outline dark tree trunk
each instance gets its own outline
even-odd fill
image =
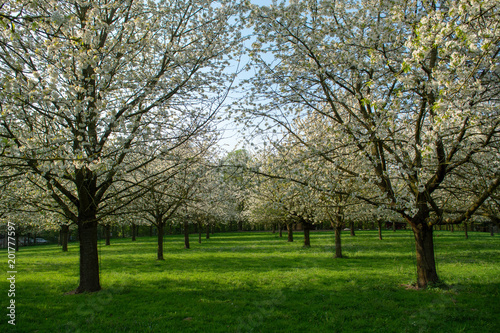
[[[379,240],[380,240],[384,239],[382,237],[382,222],[381,220],[377,220],[378,228],[378,234]]]
[[[279,232],[279,237],[282,238],[282,230],[283,232],[282,224],[280,223],[278,224]]]
[[[242,231],[243,229],[243,222],[242,221],[238,221],[238,231]]]
[[[272,225],[272,233],[275,234],[276,232],[276,225],[274,222]]]
[[[304,222],[303,224],[304,238],[304,247],[310,247],[310,226],[309,224]]]
[[[392,224],[392,228],[393,232],[396,232],[396,221],[393,221]]]
[[[464,222],[464,229],[465,235],[465,239],[468,239],[468,227],[467,222]]]
[[[202,242],[202,227],[201,222],[198,222],[198,237],[199,235],[198,240],[199,244],[203,243]]]
[[[104,226],[105,230],[105,245],[108,246],[110,245],[111,231],[111,226],[108,224]]]
[[[290,242],[293,242],[293,225],[291,224],[287,224],[288,236],[288,240],[286,241]]]
[[[355,226],[353,221],[351,221],[350,224],[350,236],[355,236]]]
[[[101,289],[99,277],[99,265],[97,241],[98,224],[95,218],[95,211],[94,214],[89,214],[80,219],[78,225],[80,245],[80,280],[78,288],[76,290],[77,293],[98,291]]]
[[[69,225],[62,225],[61,228],[60,233],[61,237],[62,251],[67,253],[68,249],[69,229]]]
[[[494,226],[492,222],[490,225],[490,236],[494,236]]]
[[[207,222],[206,227],[206,239],[209,239],[210,237],[210,223]]]
[[[157,233],[158,231],[157,240],[158,245],[157,252],[157,260],[164,260],[163,252],[164,234],[164,227],[165,223],[161,221],[161,218],[160,221],[157,221]]]
[[[185,249],[189,249],[190,248],[189,239],[189,224],[187,220],[184,220],[184,235],[185,245]]]
[[[419,224],[411,223],[414,234],[416,245],[417,273],[417,282],[418,288],[425,288],[430,284],[439,282],[439,280],[436,269],[434,252],[433,237],[433,227],[424,222]]]
[[[136,224],[132,223],[131,228],[132,237],[132,241],[136,241],[136,236],[137,228]]]
[[[334,258],[343,258],[342,251],[341,242],[341,238],[342,224],[338,224],[334,227],[335,229],[335,254]]]
[[[450,226],[451,232],[454,232],[454,226],[452,223]]]

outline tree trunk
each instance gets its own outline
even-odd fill
[[[136,224],[132,223],[131,228],[132,237],[132,241],[136,241],[136,234],[137,228]]]
[[[242,231],[243,229],[243,222],[242,221],[238,221],[238,231]]]
[[[161,221],[158,221],[157,224],[157,233],[158,231],[157,240],[158,245],[157,252],[157,260],[164,260],[163,252],[164,234],[164,227],[165,223]]]
[[[418,288],[425,288],[430,284],[439,282],[439,280],[436,269],[434,253],[433,236],[433,227],[428,225],[424,222],[420,224],[411,223],[414,234],[416,245],[417,273],[417,284]]]
[[[198,222],[198,237],[199,235],[198,240],[199,244],[203,243],[202,242],[202,227],[201,222]]]
[[[125,238],[125,228],[122,224],[121,230],[122,234],[122,238]]]
[[[350,224],[350,236],[355,236],[355,226],[353,221],[351,221]]]
[[[184,220],[184,235],[185,245],[185,249],[189,249],[190,248],[189,241],[189,224],[187,220]]]
[[[288,240],[286,241],[290,242],[293,242],[293,225],[291,224],[287,224],[288,236]]]
[[[307,223],[303,222],[304,240],[304,247],[310,247],[310,225]]]
[[[272,233],[275,234],[276,232],[276,224],[274,223],[272,223]]]
[[[62,250],[63,252],[67,252],[68,251],[68,247],[69,229],[69,225],[64,224],[61,227],[60,233],[61,237]]]
[[[467,222],[464,222],[464,229],[465,235],[465,239],[468,239],[468,227]]]
[[[101,289],[99,277],[99,264],[97,240],[98,224],[95,218],[95,210],[92,214],[85,214],[86,216],[80,218],[78,226],[80,245],[80,280],[79,285],[76,291],[78,293],[99,291]]]
[[[335,229],[335,254],[334,258],[343,258],[342,251],[341,242],[341,238],[342,224],[338,224],[334,227]]]
[[[210,224],[208,221],[206,224],[206,239],[209,239],[210,237]]]
[[[107,224],[104,226],[105,230],[105,245],[108,246],[110,245],[111,231],[111,226],[108,224]]]
[[[377,220],[378,228],[378,232],[379,240],[382,240],[382,222],[381,220]]]
[[[282,238],[282,230],[283,232],[282,224],[280,223],[278,224],[279,232],[279,237]]]

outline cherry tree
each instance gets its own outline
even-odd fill
[[[411,225],[415,238],[417,262],[417,285],[423,288],[439,281],[434,257],[433,226],[437,224],[458,224],[469,218],[496,190],[500,182],[498,163],[498,141],[500,121],[498,104],[500,39],[499,6],[497,1],[376,1],[372,0],[333,2],[309,1],[277,2],[268,7],[251,6],[254,30],[258,32],[251,54],[258,75],[253,79],[249,101],[242,105],[248,121],[260,117],[289,131],[294,120],[315,113],[330,119],[330,131],[338,133],[346,139],[354,154],[359,154],[358,170],[352,170],[341,158],[330,162],[327,153],[347,141],[333,142],[333,146],[310,147],[310,152],[320,156],[337,170],[349,171],[359,183],[371,183],[377,188],[378,198],[373,200],[362,193],[357,197],[374,205],[397,212]],[[453,198],[444,199],[443,189],[450,188],[455,175],[481,160],[487,165],[488,181],[482,191],[470,196],[459,215],[449,214],[446,209]]]
[[[187,141],[213,119],[231,74],[226,71],[227,61],[240,41],[235,16],[239,5],[233,1],[178,0],[142,1],[107,0],[86,2],[77,0],[63,1],[15,1],[0,5],[1,32],[0,37],[1,104],[0,133],[1,168],[7,167],[31,173],[38,184],[48,190],[52,198],[78,226],[80,245],[80,282],[75,292],[100,291],[97,245],[97,226],[101,206],[114,182],[125,174],[154,160],[166,152]],[[131,163],[130,153],[148,145],[148,155],[140,156],[142,163]]]

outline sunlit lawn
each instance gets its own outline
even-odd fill
[[[311,234],[312,248],[302,248],[302,233],[295,233],[295,243],[287,243],[285,234],[282,238],[268,232],[216,234],[201,244],[197,244],[197,235],[192,235],[190,250],[184,250],[182,236],[165,236],[165,261],[156,261],[156,238],[139,238],[135,243],[128,239],[113,239],[110,247],[100,243],[101,293],[74,295],[64,294],[76,288],[78,281],[78,244],[71,244],[69,252],[64,253],[55,245],[45,245],[23,248],[17,253],[16,300],[16,329],[7,324],[8,286],[5,277],[0,283],[3,310],[0,331],[37,332],[500,332],[500,237],[482,233],[471,233],[467,241],[460,232],[436,232],[436,252],[439,275],[449,287],[417,290],[405,287],[414,283],[416,274],[413,235],[406,231],[386,231],[381,242],[374,231],[358,231],[356,236],[343,235],[345,259],[333,259],[333,232],[315,232]],[[3,249],[0,254],[3,258],[6,276],[7,251]]]

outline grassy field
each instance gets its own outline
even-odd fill
[[[0,282],[2,309],[0,332],[273,332],[500,332],[500,237],[482,233],[470,233],[470,239],[464,240],[463,233],[436,231],[435,236],[438,273],[448,287],[414,290],[404,286],[414,283],[416,274],[413,236],[409,231],[385,232],[383,241],[378,240],[376,231],[359,231],[354,238],[345,233],[343,240],[345,259],[333,259],[333,232],[315,232],[311,234],[312,248],[302,248],[302,234],[295,232],[295,242],[291,244],[271,233],[236,233],[218,234],[198,245],[196,235],[191,239],[191,250],[183,249],[183,236],[165,236],[165,261],[156,261],[156,238],[139,238],[135,243],[128,239],[112,240],[112,246],[100,245],[101,282],[103,289],[100,293],[74,295],[64,294],[76,288],[78,281],[78,244],[70,244],[69,252],[63,253],[56,245],[44,245],[22,248],[16,255],[16,327],[7,324],[8,284],[4,277]],[[1,250],[0,255],[7,276],[7,250]]]

